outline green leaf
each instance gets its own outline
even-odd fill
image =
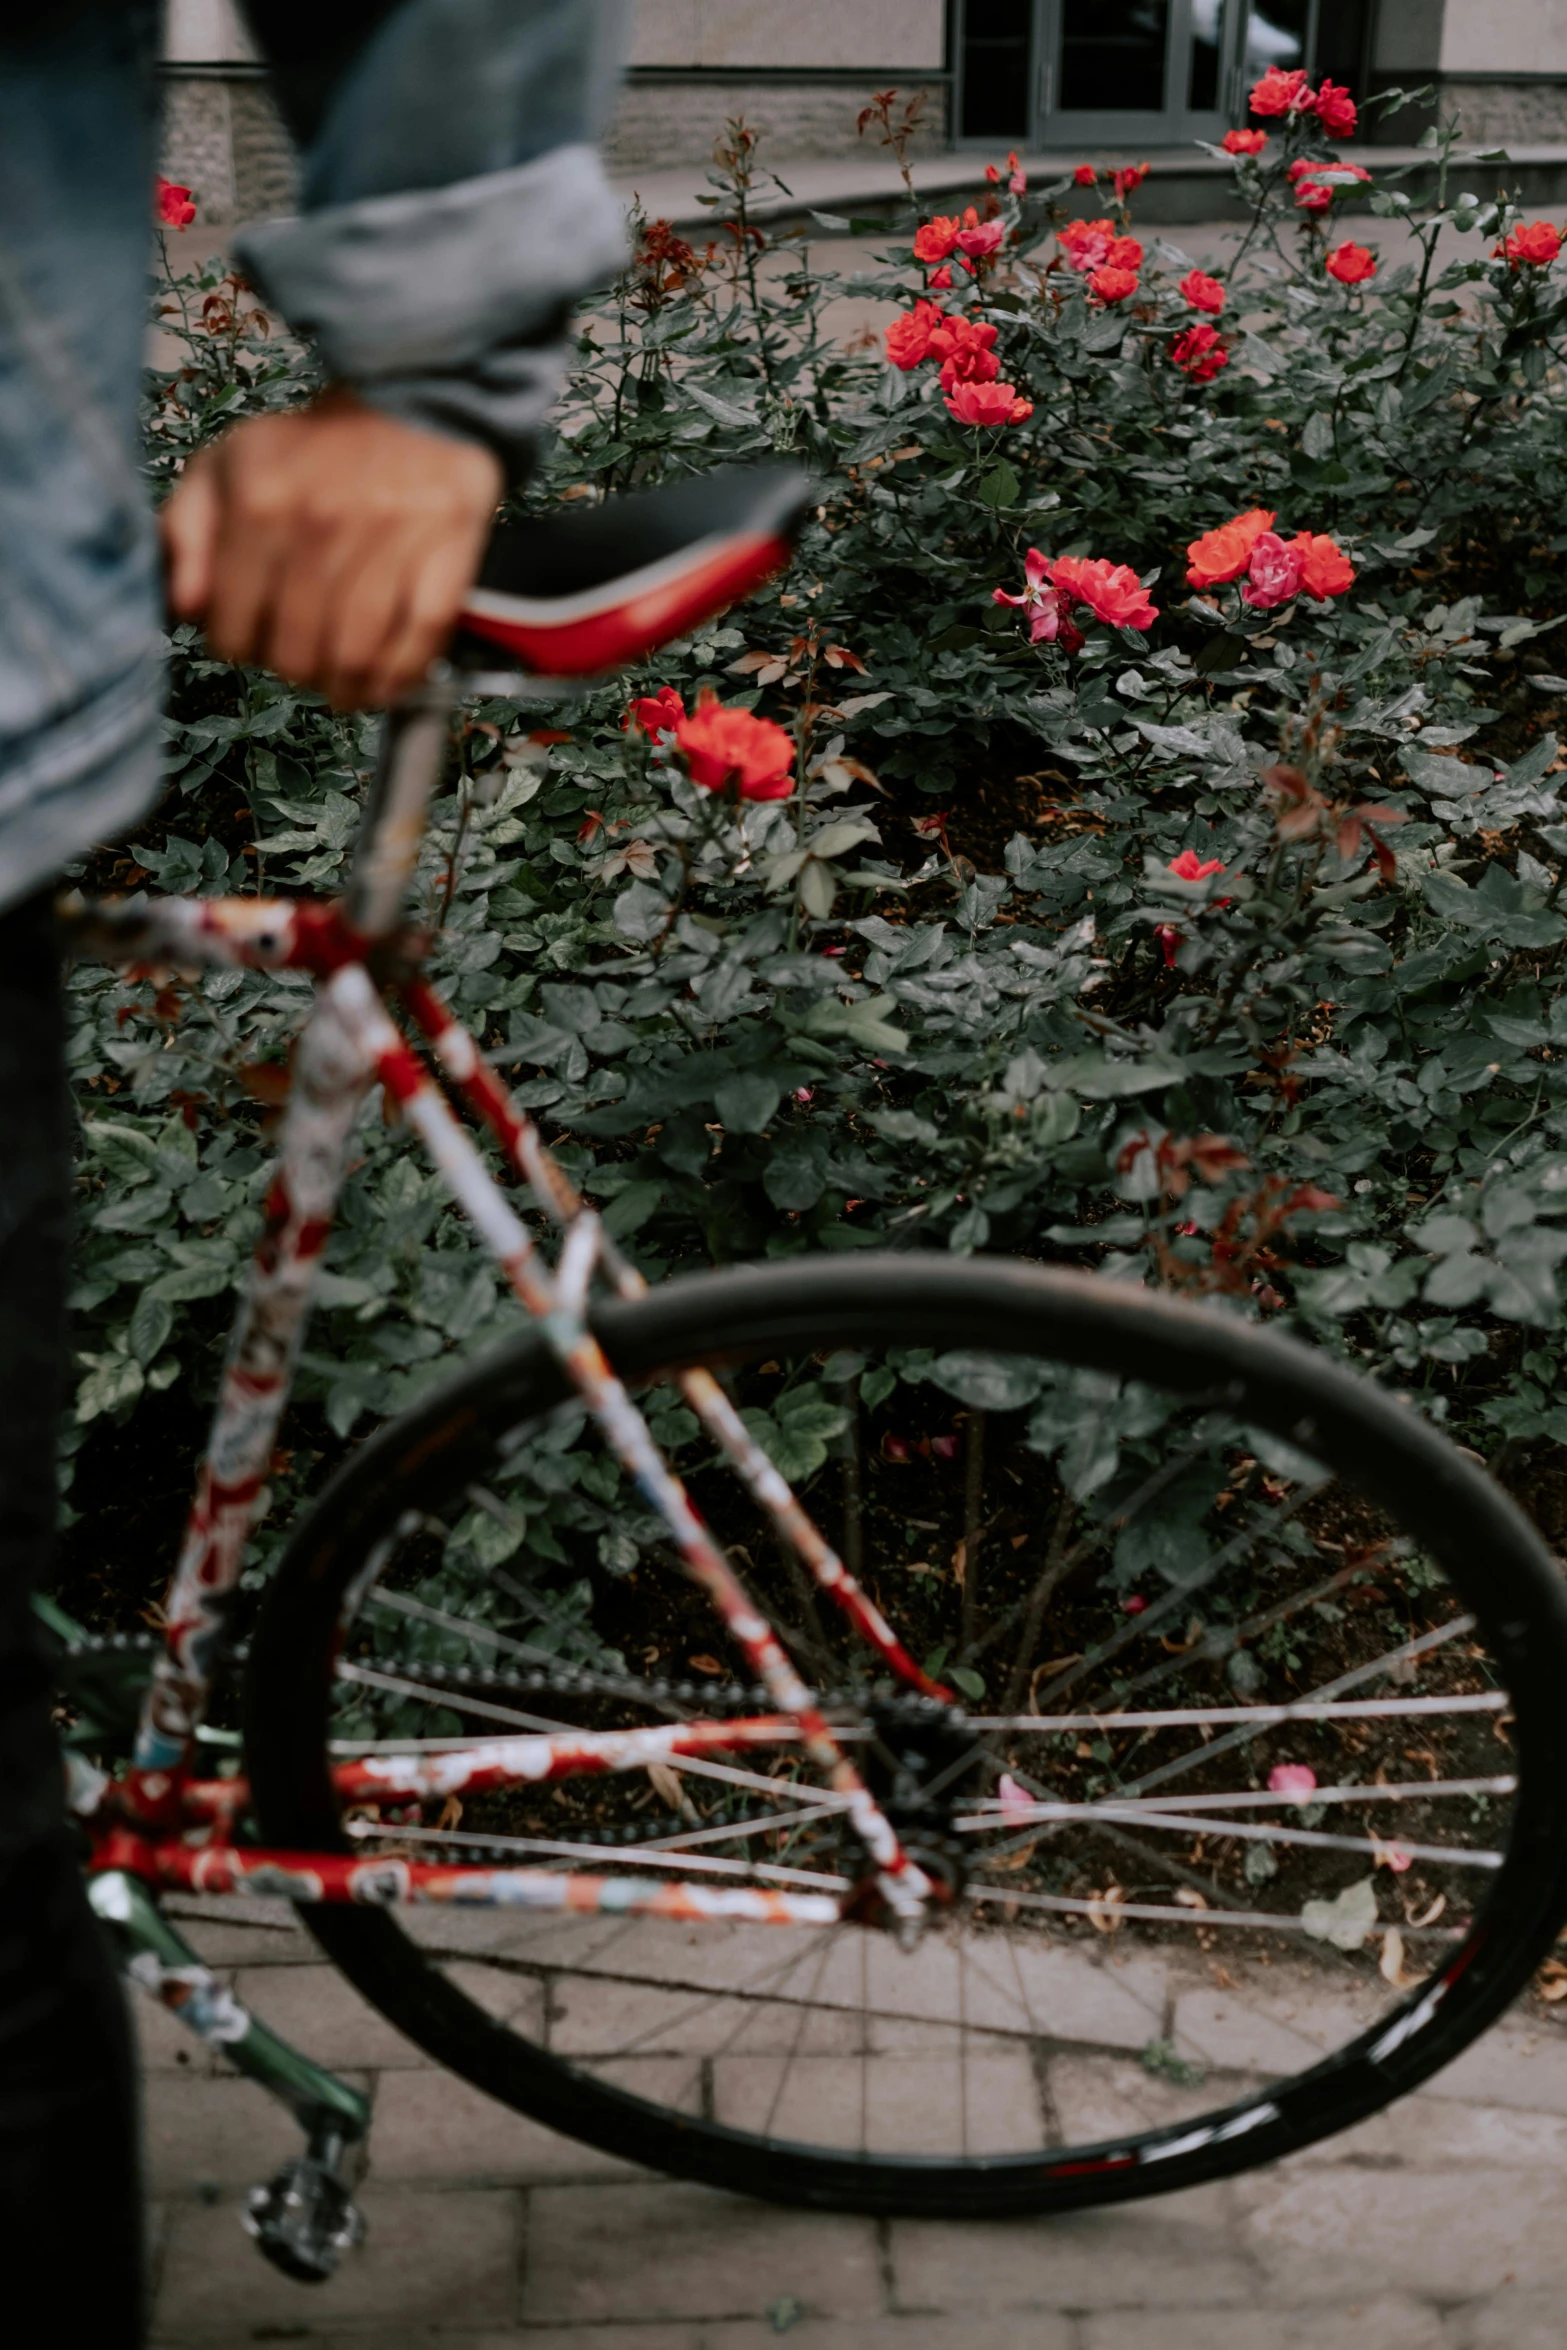
[[[188,1301],[217,1295],[231,1288],[234,1268],[226,1264],[201,1263],[174,1267],[151,1283],[144,1294],[149,1300]]]
[[[1042,1366],[1025,1357],[954,1350],[938,1357],[930,1367],[929,1378],[973,1410],[1011,1412],[1035,1401],[1043,1389],[1045,1374]]]
[[[84,1424],[103,1414],[134,1402],[144,1387],[143,1364],[127,1355],[114,1354],[90,1359],[92,1366],[78,1386],[75,1407],[76,1422]]]
[[[786,1211],[807,1211],[815,1206],[826,1188],[827,1151],[825,1143],[814,1137],[794,1137],[776,1144],[763,1174],[763,1187],[775,1206]]]
[[[665,1194],[665,1185],[659,1180],[643,1180],[629,1185],[618,1193],[603,1212],[602,1220],[605,1229],[616,1239],[626,1238],[640,1230],[657,1209]]]
[[[83,1132],[88,1149],[103,1165],[107,1173],[122,1182],[136,1184],[150,1180],[155,1170],[159,1147],[154,1137],[124,1122],[96,1119],[85,1122]]]
[[[1009,461],[1002,458],[982,479],[978,487],[978,497],[982,503],[994,510],[1004,510],[1016,504],[1021,494],[1021,482],[1017,473]]]
[[[128,1337],[130,1350],[137,1362],[145,1366],[160,1352],[172,1328],[173,1313],[168,1301],[147,1291],[141,1296],[131,1316]]]
[[[719,1083],[714,1092],[714,1100],[721,1122],[730,1132],[738,1134],[761,1133],[775,1115],[782,1096],[782,1087],[776,1080],[758,1071],[743,1071]]]

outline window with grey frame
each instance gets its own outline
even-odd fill
[[[955,127],[959,140],[1047,145],[1126,138],[1173,143],[1214,134],[1244,108],[1244,90],[1267,65],[1300,66],[1358,89],[1363,78],[1371,0],[1245,0],[960,0],[955,43],[958,91]]]

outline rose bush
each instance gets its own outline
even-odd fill
[[[885,298],[891,327],[848,347],[825,324],[843,288],[804,235],[762,244],[754,133],[732,125],[720,145],[706,250],[657,223],[581,338],[560,432],[528,497],[539,508],[779,453],[810,466],[821,491],[792,570],[751,602],[556,715],[485,702],[467,713],[421,866],[417,914],[437,931],[433,972],[645,1271],[826,1248],[1003,1249],[1176,1286],[1284,1321],[1397,1385],[1511,1472],[1533,1474],[1567,1436],[1559,1273],[1567,1254],[1567,826],[1556,732],[1567,698],[1555,638],[1567,450],[1560,242],[1440,131],[1421,198],[1396,170],[1373,180],[1353,278],[1327,179],[1346,104],[1282,75],[1221,148],[1251,215],[1210,280],[1170,231],[1133,237],[1124,172],[1114,219],[1069,219],[1074,175],[1020,190],[1015,171],[966,212],[874,230],[884,258],[852,291]],[[265,1177],[265,1138],[307,988],[290,976],[109,974],[74,973],[83,1154],[75,1448],[96,1495],[119,1442],[178,1467],[212,1388]],[[265,677],[225,669],[182,630],[174,642],[167,802],[130,848],[95,861],[98,884],[195,890],[336,888],[358,816],[375,731]],[[402,1405],[451,1355],[510,1326],[496,1276],[416,1155],[373,1111],[361,1126],[274,1516],[349,1432]],[[214,267],[164,290],[162,324],[185,340],[148,395],[155,479],[232,414],[299,395],[310,366]],[[641,1520],[565,1435],[529,1526],[539,1555],[630,1565]],[[1228,334],[1193,318],[1194,279],[1222,288]],[[1376,250],[1378,216],[1408,228],[1413,260]],[[900,1367],[943,1410],[940,1370],[912,1355]],[[1094,299],[1094,272],[1134,276],[1122,299]],[[1329,187],[1326,214],[1296,205],[1301,184]]]

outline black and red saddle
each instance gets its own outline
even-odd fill
[[[567,678],[609,671],[673,640],[749,593],[787,562],[804,516],[818,493],[809,476],[791,464],[725,468],[655,489],[506,524],[495,530],[477,583],[466,600],[451,657],[466,670],[512,666],[540,675]]]

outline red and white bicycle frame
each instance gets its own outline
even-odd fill
[[[852,1899],[857,1917],[880,1916],[904,1936],[916,1933],[936,1889],[911,1858],[659,1449],[588,1325],[594,1280],[629,1298],[645,1288],[460,1024],[417,970],[417,954],[399,928],[446,739],[451,683],[440,676],[391,719],[347,891],[343,900],[143,899],[71,910],[77,941],[112,960],[155,965],[219,964],[309,971],[319,983],[314,1008],[301,1035],[261,1239],[235,1329],[166,1611],[166,1643],[153,1668],[129,1774],[107,1788],[91,1821],[95,1870],[126,1873],[151,1889],[267,1893],[307,1902],[450,1903],[813,1925],[832,1922]],[[852,1889],[780,1867],[767,1887],[289,1851],[234,1844],[230,1829],[249,1800],[243,1780],[198,1777],[195,1746],[225,1645],[244,1552],[264,1491],[357,1118],[373,1083],[395,1102],[552,1348],[620,1463],[659,1518],[776,1710],[757,1717],[607,1733],[534,1734],[337,1762],[333,1777],[345,1805],[372,1807],[761,1747],[795,1746],[831,1789],[866,1853],[866,1883]],[[944,1701],[821,1534],[708,1371],[681,1374],[683,1400],[806,1569],[905,1686]],[[565,1239],[552,1269],[387,1005],[383,974],[453,1090],[487,1129]]]

